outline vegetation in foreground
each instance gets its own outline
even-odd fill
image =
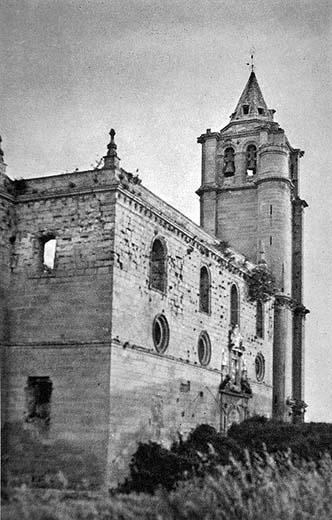
[[[16,457],[14,466],[9,467],[12,471],[4,472],[2,519],[7,520],[138,520],[142,519],[165,520],[205,520],[223,519],[232,520],[332,520],[332,424],[314,423],[295,425],[273,422],[261,417],[257,417],[231,427],[227,438],[210,426],[202,425],[192,432],[186,440],[181,438],[168,449],[154,443],[140,444],[132,459],[129,478],[108,496],[103,496],[92,490],[95,486],[83,481],[79,487],[70,484],[76,481],[82,468],[79,464],[67,476],[61,470],[66,451],[59,452],[55,460],[57,475],[53,477],[48,466],[46,475],[41,473],[41,465],[28,467],[29,457]],[[18,446],[23,455],[23,443],[11,442],[15,454]],[[94,484],[96,469],[91,463],[90,472]],[[48,488],[56,486],[63,489],[35,489],[36,484]],[[83,454],[79,454],[83,464],[87,464]],[[24,480],[19,481],[22,469]]]
[[[85,498],[69,498],[64,491],[45,491],[34,492],[25,487],[12,491],[2,507],[3,520],[149,520],[295,520],[330,520],[332,516],[332,459],[327,453],[318,463],[304,461],[300,464],[294,465],[289,454],[279,455],[278,459],[267,454],[262,458],[258,456],[243,462],[233,460],[226,466],[220,466],[214,476],[208,475],[202,478],[197,477],[182,483],[175,490],[170,492],[160,489],[153,495],[141,494],[118,495],[106,498],[86,494]]]

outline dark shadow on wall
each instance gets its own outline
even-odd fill
[[[103,483],[105,476],[105,465],[101,464],[91,448],[79,447],[70,442],[58,440],[45,442],[32,432],[24,429],[20,422],[4,424],[1,433],[2,452],[1,469],[1,478],[3,486],[16,486],[24,483],[32,487],[38,487],[80,489],[92,489],[100,487]]]

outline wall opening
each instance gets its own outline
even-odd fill
[[[256,378],[258,382],[262,382],[265,376],[265,359],[262,353],[258,353],[255,359],[255,370]]]
[[[262,338],[264,338],[264,310],[263,303],[259,300],[257,301],[256,310],[256,333],[257,337]]]
[[[156,289],[162,292],[166,292],[167,270],[167,254],[166,247],[162,241],[156,238],[153,243],[150,258],[150,287]]]
[[[41,259],[44,270],[49,271],[54,269],[55,265],[56,249],[57,243],[56,238],[52,235],[48,235],[41,238]]]
[[[231,328],[233,328],[237,325],[239,325],[239,302],[238,291],[236,285],[233,284],[231,288],[230,301],[230,322]]]
[[[199,361],[202,366],[206,366],[209,364],[211,357],[211,345],[209,336],[207,332],[206,331],[202,331],[199,337],[197,350],[198,348],[198,357]]]
[[[255,145],[250,145],[247,147],[246,154],[246,166],[247,176],[250,177],[254,176],[256,174],[257,166],[257,149]]]
[[[27,408],[25,422],[35,422],[44,427],[48,427],[50,422],[51,404],[51,398],[53,386],[49,377],[41,377],[28,377],[26,389],[26,402]]]
[[[209,272],[206,266],[203,266],[200,270],[200,276],[199,299],[199,309],[201,312],[208,313],[210,312],[210,279]]]
[[[154,345],[158,353],[164,353],[168,347],[169,341],[169,327],[168,322],[166,318],[163,314],[160,314],[155,317],[153,322],[152,333]]]
[[[233,148],[230,147],[225,150],[224,155],[224,166],[223,170],[225,177],[233,176],[235,172],[234,152]]]
[[[243,105],[243,113],[244,115],[248,115],[249,113],[249,105]]]

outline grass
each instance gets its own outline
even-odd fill
[[[246,462],[231,461],[230,465],[218,467],[214,475],[201,479],[195,478],[180,484],[175,491],[168,493],[160,488],[154,495],[138,494],[103,496],[86,492],[84,496],[73,498],[67,491],[43,490],[31,490],[25,486],[8,492],[8,496],[3,501],[2,520],[113,520],[278,520],[332,520],[332,461],[330,455],[325,455],[317,462],[300,461],[294,464],[289,454],[271,456],[265,453],[263,457],[247,457]]]

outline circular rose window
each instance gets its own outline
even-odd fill
[[[259,382],[263,381],[265,374],[265,361],[264,356],[260,353],[258,353],[255,359],[255,368],[256,378]]]
[[[168,347],[169,341],[169,328],[168,323],[166,318],[163,314],[159,314],[154,318],[153,325],[153,332],[152,330],[154,346],[159,353],[164,353]]]
[[[211,345],[209,337],[207,332],[203,331],[200,335],[198,342],[198,356],[200,364],[204,366],[208,365],[210,361],[211,355]]]

